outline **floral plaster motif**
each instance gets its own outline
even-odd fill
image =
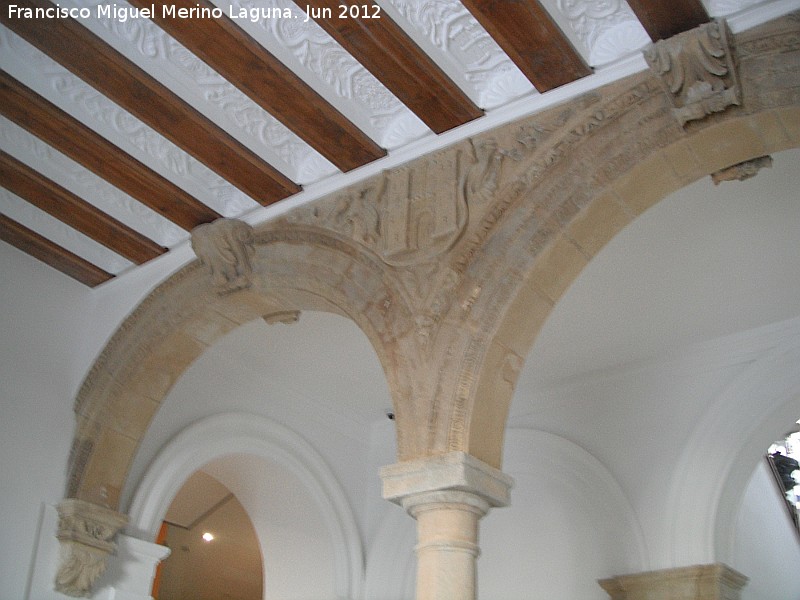
[[[253,200],[171,142],[25,41],[4,28],[0,32],[0,47],[5,51],[0,62],[3,68],[49,100],[53,102],[129,153],[172,181],[179,184],[196,197],[224,215],[240,214],[257,206]]]
[[[3,188],[0,188],[0,212],[55,243],[106,271],[115,275],[131,267],[133,263],[36,207]]]
[[[163,246],[170,247],[188,238],[188,233],[173,223],[59,152],[4,118],[0,116],[0,148],[21,161],[36,169],[46,177],[53,180],[93,205]]]
[[[534,90],[531,84],[462,3],[456,0],[429,0],[425,1],[403,0],[388,0],[402,20],[400,24],[407,30],[415,31],[430,42],[431,47],[439,51],[441,62],[448,62],[457,69],[461,76],[459,83],[483,108],[490,108],[504,104]]]
[[[622,0],[554,0],[548,0],[546,4],[556,18],[560,17],[565,20],[569,28],[576,36],[588,57],[589,65],[596,66],[612,62],[644,47],[650,40],[629,5]]]
[[[392,148],[386,140],[399,140],[396,145],[403,145],[429,132],[428,128],[379,81],[347,52],[313,20],[306,21],[302,9],[289,0],[272,0],[268,3],[251,0],[235,0],[229,3],[217,2],[218,6],[232,6],[236,9],[268,6],[289,10],[298,17],[291,19],[262,19],[255,23],[242,23],[243,27],[256,35],[259,42],[271,50],[276,46],[289,55],[295,64],[289,64],[285,58],[277,56],[294,69],[299,67],[328,90],[325,96],[331,95],[340,100],[347,100],[356,106],[333,102],[337,107],[344,112],[382,146]],[[393,130],[392,125],[401,123],[400,130]],[[413,130],[408,127],[409,121],[414,123]]]
[[[126,55],[156,78],[170,86],[185,100],[216,122],[230,126],[232,135],[296,182],[306,184],[338,172],[335,166],[320,156],[315,163],[325,167],[311,179],[301,179],[298,174],[299,168],[310,156],[319,154],[301,139],[149,19],[130,19],[123,22],[109,17],[83,20],[83,24]],[[97,0],[91,0],[90,5],[102,4]],[[77,4],[76,0],[67,0],[68,4]],[[131,6],[121,0],[119,6]]]
[[[762,2],[764,0],[704,0],[704,4],[708,12],[712,16],[725,16],[739,11]]]

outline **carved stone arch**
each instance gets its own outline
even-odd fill
[[[550,311],[592,258],[629,223],[661,199],[695,181],[725,168],[786,149],[800,147],[796,124],[800,121],[800,107],[760,111],[753,115],[733,117],[694,133],[648,155],[615,181],[611,188],[600,188],[591,195],[576,214],[553,229],[542,246],[524,267],[516,265],[504,272],[489,260],[479,287],[498,290],[494,296],[486,299],[484,307],[473,303],[473,310],[482,312],[480,330],[487,332],[480,338],[474,336],[470,343],[481,355],[473,361],[481,366],[478,372],[466,370],[460,374],[461,382],[470,381],[470,398],[461,415],[455,413],[449,431],[450,447],[461,449],[494,466],[500,467],[504,427],[516,380],[523,363]],[[710,148],[720,139],[743,140],[752,142],[732,145],[719,154],[695,154],[698,160],[683,175],[674,173],[675,162],[689,148]],[[795,129],[794,138],[766,139],[764,126],[776,126],[786,130]],[[485,246],[486,255],[492,255],[492,241]]]
[[[218,338],[249,320],[305,310],[332,312],[350,318],[365,332],[390,378],[398,371],[386,368],[386,361],[395,360],[390,342],[408,319],[402,317],[407,312],[383,271],[385,266],[356,243],[321,229],[276,222],[255,229],[250,284],[243,289],[221,292],[201,262],[193,261],[154,289],[121,325],[93,365],[79,391],[75,403],[77,426],[70,457],[67,496],[114,509],[119,507],[119,491],[123,487],[134,453],[162,400],[187,367]],[[393,318],[387,317],[386,302],[392,303]],[[402,386],[402,382],[390,381],[390,388]]]
[[[779,151],[800,146],[800,91],[786,78],[777,77],[800,52],[797,34],[800,15],[795,14],[737,37],[737,59],[743,96],[741,105],[686,124],[675,118],[672,102],[654,73],[640,73],[562,106],[494,133],[507,144],[506,153],[516,159],[480,224],[471,223],[465,239],[454,249],[453,266],[464,277],[448,316],[463,335],[452,345],[448,367],[454,371],[447,397],[439,399],[438,445],[449,450],[462,450],[497,468],[501,466],[504,427],[515,383],[525,357],[549,313],[583,268],[623,227],[664,197],[703,177]]]

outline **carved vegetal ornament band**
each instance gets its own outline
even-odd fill
[[[689,121],[702,119],[708,115],[725,110],[728,106],[741,104],[741,92],[729,41],[732,37],[724,20],[716,20],[666,40],[660,40],[644,51],[645,58],[650,67],[660,78],[667,90],[674,106],[673,113],[683,127]]]
[[[213,222],[201,225],[192,230],[191,245],[201,262],[209,269],[215,289],[220,296],[252,286],[253,269],[251,260],[254,254],[254,238],[252,226],[235,219],[219,219]]]
[[[66,499],[57,506],[59,517],[57,536],[60,543],[60,554],[59,565],[55,580],[55,590],[69,596],[78,597],[86,597],[90,595],[93,585],[105,570],[108,557],[116,548],[113,538],[127,522],[127,517],[110,509],[77,499]]]

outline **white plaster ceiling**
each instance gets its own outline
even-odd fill
[[[649,39],[624,0],[543,0],[543,4],[596,74],[545,94],[539,94],[458,0],[381,0],[380,5],[486,114],[482,119],[438,137],[313,21],[280,19],[238,20],[237,24],[297,74],[378,144],[389,150],[388,157],[344,175],[329,162],[148,19],[89,18],[81,23],[288,177],[306,187],[297,197],[280,205],[311,200],[379,170],[565,98],[646,67],[638,52]],[[265,208],[6,28],[0,26],[0,68],[224,216],[258,222],[275,214],[275,207]],[[171,248],[186,242],[188,233],[6,119],[0,118],[0,149],[49,178],[160,245]],[[0,187],[0,212],[114,275],[133,270],[133,263]],[[797,7],[797,0],[704,0],[711,16],[729,16],[733,30],[743,29]],[[298,10],[289,0],[217,2],[220,7],[278,6]],[[96,6],[101,0],[62,0],[61,6]]]

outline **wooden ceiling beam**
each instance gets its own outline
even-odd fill
[[[498,44],[508,55],[539,92],[543,93],[591,74],[591,70],[538,0],[499,1],[495,0],[462,0],[464,4]]]
[[[387,153],[362,131],[226,16],[217,19],[207,18],[188,19],[164,17],[159,7],[167,2],[156,2],[156,10],[152,20],[173,37],[301,138],[342,171],[349,171],[382,157]],[[206,0],[171,0],[167,3],[179,9],[215,8]],[[152,0],[130,0],[135,7],[150,8]]]
[[[708,13],[700,0],[671,0],[667,2],[660,0],[628,0],[629,5],[654,43],[659,40],[666,39],[683,32],[697,27],[710,20]]]
[[[186,230],[190,230],[200,224],[212,221],[220,217],[218,213],[126,153],[4,72],[0,69],[0,113],[67,156]]]
[[[67,275],[88,286],[94,287],[113,278],[113,275],[101,269],[4,215],[0,214],[0,239],[16,247],[20,250],[45,263]]]
[[[298,192],[299,187],[159,82],[76,21],[70,18],[34,19],[11,17],[9,11],[1,11],[0,21],[10,29],[112,100],[232,184],[262,204],[266,205]],[[51,8],[55,6],[47,0],[19,0],[18,5],[24,8]],[[202,29],[203,19],[173,19],[192,28]],[[213,38],[209,42],[215,45],[219,42]]]
[[[167,251],[153,241],[110,216],[6,153],[0,150],[0,185],[20,197],[99,243],[137,264],[141,264],[159,256]]]
[[[359,2],[351,2],[344,0],[295,0],[298,5],[318,16],[315,21],[349,53],[436,133],[441,133],[480,117],[483,113],[428,55],[423,52],[402,29],[375,4],[370,0]],[[343,10],[346,16],[340,19]]]

